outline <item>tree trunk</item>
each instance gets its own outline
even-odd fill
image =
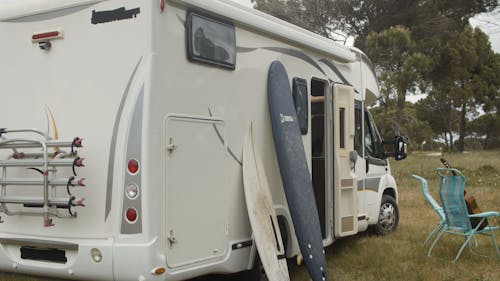
[[[444,133],[444,137],[445,143],[447,148],[450,148],[448,141],[447,134],[446,130]]]
[[[398,128],[401,128],[402,121],[405,104],[406,92],[405,90],[399,89],[397,93],[398,97],[397,99],[396,116],[395,121],[397,124]],[[402,133],[398,132],[394,132],[395,134],[399,135]]]
[[[453,151],[454,147],[454,144],[453,135],[452,131],[447,132],[449,133],[450,139],[449,137],[450,145],[450,147],[449,145],[451,151]]]
[[[488,133],[486,133],[486,135],[483,145],[483,149],[486,150],[489,148],[489,144],[490,134]]]
[[[384,107],[383,114],[382,124],[381,133],[382,137],[385,137],[387,131],[387,127],[388,109],[388,105],[386,100],[384,103],[383,101],[383,109]],[[364,124],[363,125],[364,127]]]
[[[459,137],[457,150],[460,152],[463,152],[465,147],[465,143],[466,125],[466,103],[464,98],[464,103],[463,101],[460,114],[459,131]]]

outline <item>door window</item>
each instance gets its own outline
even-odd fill
[[[379,137],[378,131],[371,115],[368,111],[365,111],[365,129],[364,127],[365,132],[364,139],[366,154],[372,157],[377,158],[382,158],[383,154],[380,135]]]

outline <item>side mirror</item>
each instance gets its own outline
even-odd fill
[[[383,141],[383,145],[393,145],[393,151],[391,152],[387,152],[386,155],[388,157],[394,157],[397,161],[405,159],[407,156],[407,145],[405,140],[404,137],[400,136],[395,136],[393,140],[394,141]]]

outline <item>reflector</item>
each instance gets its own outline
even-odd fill
[[[131,223],[135,222],[137,219],[137,211],[133,208],[128,208],[126,211],[126,219]]]
[[[40,42],[45,42],[54,39],[59,39],[63,38],[63,34],[62,32],[58,30],[53,30],[55,31],[42,32],[33,34],[32,37],[32,41],[33,43]]]

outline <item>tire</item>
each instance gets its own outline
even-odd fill
[[[381,206],[380,206],[378,222],[374,227],[374,232],[379,235],[386,235],[391,233],[397,230],[398,225],[399,221],[399,211],[398,206],[395,199],[391,195],[384,194],[382,198]]]

